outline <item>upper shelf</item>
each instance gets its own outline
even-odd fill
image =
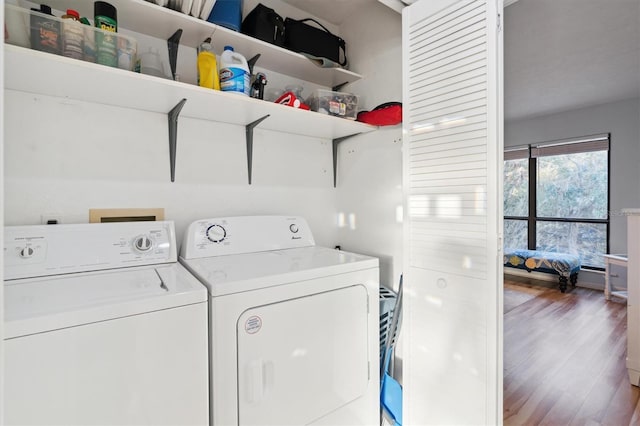
[[[271,116],[258,126],[262,129],[328,139],[334,139],[354,134],[375,131],[377,127],[358,122],[250,98],[242,95],[211,90],[197,86],[114,68],[5,44],[4,57],[5,89],[20,91],[95,103],[162,113],[167,113],[184,98],[188,99],[179,116],[242,125],[246,125],[266,115]]]
[[[195,48],[208,37],[212,38],[214,48],[219,55],[225,45],[230,45],[248,59],[258,54],[262,54],[257,65],[263,68],[327,87],[333,87],[343,83],[350,83],[363,78],[359,74],[339,68],[321,68],[302,55],[211,23],[143,0],[109,0],[118,10],[118,26],[122,28],[165,40],[172,36],[177,29],[183,29],[180,44]],[[93,17],[93,2],[85,0],[48,0],[47,4],[57,10],[75,9],[83,16]]]

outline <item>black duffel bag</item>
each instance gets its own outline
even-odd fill
[[[314,58],[323,58],[344,67],[347,63],[345,41],[341,38],[333,34],[321,24],[317,21],[311,18],[297,20],[287,17],[285,20],[285,47],[295,52],[301,53]],[[311,21],[323,28],[321,29],[311,26],[304,22]]]
[[[284,32],[285,30],[283,18],[271,8],[267,7],[260,3],[246,16],[242,23],[241,28],[242,33],[261,40],[280,46],[284,46]]]

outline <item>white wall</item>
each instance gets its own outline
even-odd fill
[[[335,239],[335,191],[332,187],[331,161],[331,142],[323,140],[255,130],[253,185],[247,185],[244,127],[179,118],[176,175],[176,183],[170,182],[166,115],[6,91],[5,130],[5,224],[40,224],[42,215],[61,217],[63,223],[87,222],[89,208],[164,207],[167,219],[175,220],[179,239],[188,223],[199,218],[248,214],[296,214],[307,218],[319,244],[333,245]]]
[[[4,192],[6,225],[39,224],[43,217],[59,217],[63,223],[87,223],[89,208],[164,207],[166,219],[175,220],[179,242],[186,225],[199,218],[231,215],[268,214],[291,214],[304,216],[310,223],[318,244],[334,246],[336,231],[336,192],[332,185],[331,141],[264,131],[257,127],[254,134],[253,185],[248,185],[244,127],[179,117],[176,177],[176,183],[170,183],[167,115],[33,95],[6,90],[5,127],[5,175]],[[178,58],[178,73],[183,82],[195,84],[195,49],[180,46]],[[165,72],[169,72],[166,42],[121,28],[121,32],[137,37],[139,52],[145,52],[151,47],[157,48],[165,63]],[[303,83],[269,72],[270,83],[283,87],[285,83]],[[317,86],[308,83],[305,95]]]
[[[513,121],[505,123],[505,147],[514,146],[594,134],[611,133],[610,206],[610,253],[625,253],[627,245],[626,232],[626,217],[622,216],[621,209],[640,207],[640,98],[622,101],[527,119]],[[604,282],[603,275],[583,271],[580,275],[579,282],[597,284],[600,288]]]
[[[346,219],[339,224],[338,240],[343,249],[374,255],[380,258],[381,284],[396,287],[402,270],[402,165],[402,126],[387,126],[374,133],[355,137],[341,143],[339,149],[337,211]],[[351,68],[365,78],[348,86],[343,90],[359,93],[361,109],[370,110],[387,101],[402,101],[402,69],[401,16],[378,2],[371,2],[370,6],[362,11],[353,19],[347,19],[340,32],[347,42],[347,52]]]

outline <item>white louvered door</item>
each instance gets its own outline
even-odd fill
[[[502,219],[502,81],[501,0],[421,0],[403,10],[404,131],[403,154],[405,205],[404,246],[405,250],[404,391],[404,424],[500,424],[502,420],[502,262],[501,245]]]

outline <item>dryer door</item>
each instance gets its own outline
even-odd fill
[[[367,352],[368,295],[365,286],[358,285],[249,309],[239,318],[237,326],[238,361],[239,425],[264,425],[307,424],[362,396],[367,388],[369,377],[369,356]]]

